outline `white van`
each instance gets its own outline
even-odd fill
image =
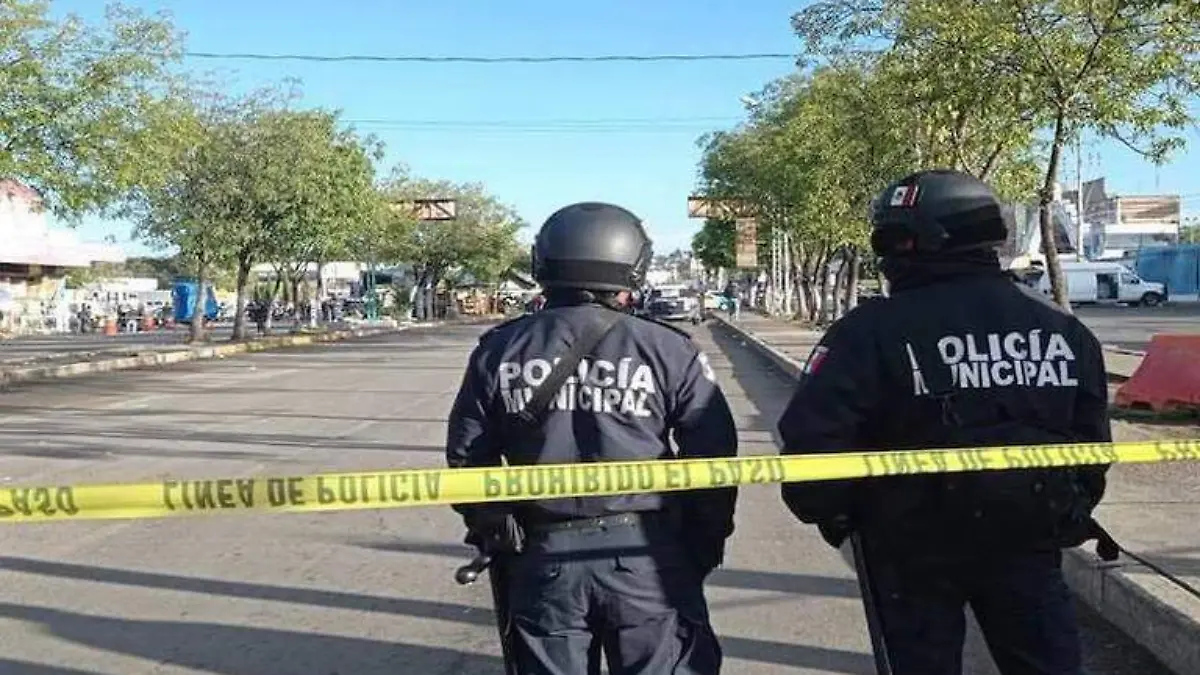
[[[1093,303],[1156,306],[1168,300],[1167,290],[1162,283],[1144,281],[1130,268],[1120,263],[1097,261],[1084,261],[1080,262],[1062,261],[1061,265],[1066,283],[1068,299],[1071,303]],[[1042,274],[1038,284],[1038,289],[1047,294],[1051,292],[1048,274]]]

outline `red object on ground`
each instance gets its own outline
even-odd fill
[[[1159,335],[1154,335],[1141,363],[1130,379],[1121,385],[1115,396],[1116,405],[1122,407],[1147,407],[1157,412],[1174,409],[1200,409],[1200,334]]]

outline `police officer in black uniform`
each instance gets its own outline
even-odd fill
[[[871,244],[890,287],[890,297],[869,300],[831,326],[809,357],[796,392],[777,425],[787,454],[1110,441],[1105,367],[1098,339],[1076,318],[1002,272],[996,249],[1007,240],[1007,225],[998,199],[985,183],[957,171],[933,170],[915,173],[889,186],[873,205]],[[1090,514],[1104,494],[1106,465],[1064,469],[993,471],[783,485],[783,501],[801,521],[817,525],[827,542],[838,547],[853,532],[858,538],[894,675],[960,675],[965,626],[964,605],[972,606],[998,667],[1006,675],[1082,675],[1076,621],[1060,569],[1061,549],[1080,545],[1098,532]]]
[[[546,309],[501,325],[484,334],[472,355],[449,420],[447,457],[450,467],[550,464],[735,456],[736,436],[732,414],[705,355],[680,330],[627,313],[631,290],[641,286],[651,257],[651,244],[638,218],[624,208],[602,203],[578,203],[559,210],[542,225],[533,249],[534,276],[546,291]],[[506,553],[511,637],[507,645],[521,675],[578,675],[599,670],[597,646],[602,648],[612,675],[711,675],[719,672],[722,654],[709,620],[702,582],[723,559],[725,540],[732,533],[736,489],[548,499],[500,504],[456,505],[469,530],[468,540],[489,552]],[[554,363],[599,319],[609,319],[612,327],[582,361],[534,429],[519,423],[519,411]]]

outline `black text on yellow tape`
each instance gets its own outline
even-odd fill
[[[152,518],[201,513],[259,512],[315,512],[424,506],[705,489],[746,485],[905,475],[1059,467],[1117,463],[1146,463],[1200,460],[1200,439],[1125,443],[1049,445],[731,458],[460,469],[425,469],[276,477],[259,477],[176,480],[136,484],[32,486],[0,488],[0,522],[13,523],[101,519]]]

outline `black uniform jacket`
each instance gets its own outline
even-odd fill
[[[507,322],[485,333],[471,356],[449,419],[446,452],[450,467],[557,464],[687,458],[732,457],[738,452],[733,416],[705,354],[699,351],[687,334],[667,325],[626,314],[581,364],[551,403],[539,433],[513,423],[534,387],[546,378],[556,358],[568,353],[588,313],[613,311],[599,305],[557,306]],[[561,520],[630,512],[663,510],[668,505],[679,505],[689,531],[720,542],[732,532],[736,489],[553,499],[554,482],[546,481],[546,498],[513,503],[513,509],[523,521]],[[636,485],[640,478],[633,473],[613,479]]]
[[[793,397],[778,423],[784,454],[1110,441],[1105,368],[1100,344],[1086,326],[1035,291],[1012,282],[998,272],[942,280],[864,303],[830,327],[809,357]],[[837,545],[851,529],[865,530],[901,549],[952,548],[990,540],[1007,547],[1040,548],[1081,544],[1086,520],[1104,494],[1106,465],[1052,472],[1017,471],[898,477],[783,485],[784,502],[801,521],[819,524],[828,542]],[[1044,515],[1038,508],[1061,514],[1056,523],[1023,525]],[[932,394],[951,394],[951,417]]]

